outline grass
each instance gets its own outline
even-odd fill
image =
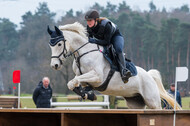
[[[28,98],[29,99],[21,99],[21,107],[24,108],[36,108],[35,104],[34,104],[33,100]]]
[[[125,100],[118,100],[117,103],[117,107],[121,108],[126,107],[127,107],[126,102]]]
[[[190,97],[183,97],[182,100],[182,108],[185,109],[190,110]]]

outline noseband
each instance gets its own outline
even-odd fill
[[[67,56],[66,57],[67,51],[65,44],[66,40],[65,41],[64,37],[57,37],[55,38],[51,38],[50,43],[51,46],[55,46],[58,42],[63,41],[64,43],[64,47],[62,52],[57,56],[51,56],[51,58],[58,58],[61,64],[63,64],[61,59],[60,58],[60,57],[62,54],[65,59]],[[54,41],[56,42],[51,42]]]

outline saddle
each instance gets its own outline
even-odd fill
[[[113,45],[108,45],[110,46],[104,46],[104,50],[102,51],[103,55],[108,62],[109,62],[111,69],[112,69],[119,72],[119,60],[117,54],[116,56],[116,52],[114,48],[113,49]],[[130,60],[125,57],[126,69],[130,71],[132,76],[136,76],[137,75],[137,71],[135,66],[134,63],[130,62],[132,61]]]

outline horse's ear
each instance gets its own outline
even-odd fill
[[[55,25],[54,28],[55,26],[55,30],[58,35],[62,35],[62,31],[60,29],[59,31],[59,27],[58,29]]]
[[[50,36],[52,33],[52,29],[51,31],[48,24],[47,28],[47,32],[49,33]]]

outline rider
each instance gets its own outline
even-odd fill
[[[124,39],[119,30],[117,26],[112,22],[106,18],[100,18],[97,10],[91,9],[93,10],[89,10],[85,15],[85,19],[87,22],[87,30],[89,37],[89,41],[90,43],[94,43],[99,45],[106,46],[112,44],[114,48],[119,59],[120,71],[121,76],[123,81],[126,82],[131,75],[130,71],[126,69],[125,56],[124,58],[123,51],[124,43]]]

